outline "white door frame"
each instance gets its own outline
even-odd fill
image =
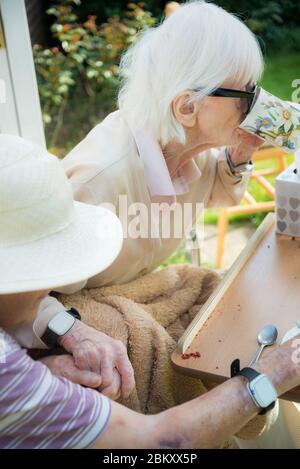
[[[9,133],[19,135],[32,141],[45,147],[45,139],[35,71],[34,65],[25,4],[24,0],[0,0],[0,20],[2,24],[2,32],[0,27],[0,133]]]

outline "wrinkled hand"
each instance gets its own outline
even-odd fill
[[[232,162],[235,166],[242,163],[246,162],[250,160],[254,152],[258,150],[258,148],[262,146],[264,142],[264,140],[257,136],[248,133],[243,130],[238,128],[235,132],[234,138],[235,142],[233,145],[228,147],[229,154]]]
[[[74,383],[93,388],[98,388],[101,384],[101,379],[100,375],[88,370],[80,370],[75,364],[74,358],[70,355],[57,355],[43,358],[39,360],[45,364],[49,368],[53,375],[63,377],[73,382]]]
[[[277,390],[279,395],[281,395],[290,390],[300,385],[300,334],[283,344],[274,348],[270,348],[254,366],[259,372],[267,374],[271,379]]]
[[[76,366],[81,370],[87,370],[101,376],[101,383],[98,388],[105,395],[116,401],[121,396],[125,398],[129,396],[135,385],[134,372],[128,357],[126,348],[122,342],[114,339],[99,331],[79,321],[75,321],[74,325],[68,333],[60,339],[60,345],[66,350],[72,354]]]

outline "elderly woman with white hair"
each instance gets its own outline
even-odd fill
[[[76,200],[97,205],[108,204],[122,219],[124,231],[124,244],[120,256],[106,271],[87,281],[87,287],[93,287],[130,281],[142,273],[150,272],[175,251],[194,222],[201,202],[205,207],[233,205],[241,202],[247,182],[251,156],[263,141],[238,128],[249,109],[255,93],[252,91],[263,70],[262,54],[256,39],[249,29],[237,18],[216,5],[199,0],[182,6],[159,26],[146,31],[133,47],[124,55],[121,64],[122,85],[119,94],[119,108],[93,129],[63,160],[65,170],[71,182]],[[162,236],[158,219],[154,217],[153,203],[165,203],[161,208],[165,220],[170,203],[170,236]],[[189,203],[194,213],[179,227],[180,220],[172,215],[175,202],[183,208]]]
[[[255,36],[238,18],[215,5],[204,1],[194,1],[180,7],[158,27],[147,30],[123,57],[120,68],[122,81],[119,97],[119,108],[98,125],[62,161],[72,186],[75,200],[97,206],[106,205],[117,213],[123,224],[124,242],[120,254],[110,267],[92,278],[63,290],[68,294],[85,287],[90,288],[127,282],[155,269],[176,250],[195,222],[201,208],[237,204],[242,199],[251,167],[251,155],[262,144],[262,140],[239,129],[239,125],[249,111],[255,95],[255,84],[262,74],[263,62],[261,51]],[[42,337],[50,320],[62,306],[55,301],[51,306],[44,301],[34,327],[37,336]],[[169,221],[169,229],[163,231],[165,221]]]

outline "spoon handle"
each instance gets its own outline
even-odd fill
[[[263,345],[261,345],[254,356],[249,364],[249,366],[252,366],[253,365],[258,361],[265,346]]]

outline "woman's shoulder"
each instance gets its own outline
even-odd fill
[[[124,170],[130,165],[130,161],[136,157],[137,151],[133,136],[120,110],[116,111],[107,116],[104,120],[93,128],[89,133],[63,160],[63,166],[68,175],[73,174],[74,171],[79,169],[82,170],[87,166],[101,172],[111,168],[120,166]]]

